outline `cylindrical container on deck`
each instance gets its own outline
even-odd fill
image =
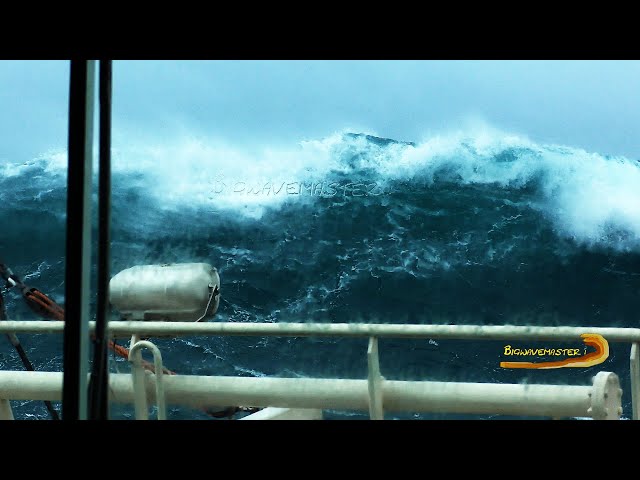
[[[135,266],[121,271],[112,278],[109,285],[110,302],[125,320],[172,321],[196,321],[211,318],[216,313],[219,303],[220,280],[216,269],[207,263],[182,263],[180,264],[150,265]]]

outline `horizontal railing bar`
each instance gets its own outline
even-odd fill
[[[589,410],[594,390],[592,386],[583,386],[416,381],[398,381],[384,380],[382,384],[385,411],[395,411],[488,414],[576,417],[590,416]],[[369,410],[368,380],[333,379],[200,376],[168,376],[163,379],[167,403],[202,408],[238,404],[256,407],[264,407]],[[0,371],[0,397],[13,400],[40,400],[61,401],[62,372],[14,372]],[[131,404],[134,400],[133,386],[130,374],[110,374],[110,402]],[[155,374],[145,374],[145,388],[150,402],[155,401]]]
[[[288,323],[183,322],[118,321],[110,321],[108,327],[110,336],[129,336],[135,334],[146,336],[176,336],[199,335],[228,336],[285,336],[298,337],[315,336],[364,338],[369,337],[415,338],[525,341],[529,340],[568,341],[580,340],[580,335],[586,333],[600,334],[609,342],[640,342],[640,328],[606,327],[567,327],[500,325],[493,326],[467,325],[384,324],[344,323],[329,324],[325,323]],[[36,334],[63,333],[64,322],[40,321],[21,321],[9,320],[0,322],[0,333],[32,333]],[[95,322],[90,322],[89,328],[92,333],[95,329]]]

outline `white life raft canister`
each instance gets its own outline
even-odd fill
[[[220,299],[220,280],[216,269],[207,263],[184,263],[182,264],[150,265],[135,266],[121,271],[112,278],[109,285],[109,294],[110,302],[119,312],[125,320],[180,321],[196,321],[213,317],[217,310]]]

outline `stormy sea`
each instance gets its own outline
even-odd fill
[[[388,139],[364,133],[340,132],[323,138],[302,140],[286,145],[245,147],[198,137],[161,141],[153,144],[113,142],[112,275],[132,265],[205,262],[217,267],[221,280],[221,303],[213,322],[364,322],[377,323],[637,327],[640,319],[640,161],[588,151],[576,146],[540,143],[521,135],[488,128],[431,135],[423,139]],[[25,281],[64,305],[66,180],[66,151],[48,151],[37,158],[0,164],[0,257]],[[166,366],[179,374],[366,379],[367,375],[367,339],[196,336],[157,340]],[[631,418],[628,344],[611,343],[609,359],[594,367],[529,370],[500,368],[506,342],[497,341],[380,339],[380,371],[386,379],[476,382],[589,385],[597,371],[610,371],[619,375],[623,392],[623,418]],[[59,371],[63,365],[61,335],[18,335],[36,370]],[[501,419],[507,416],[439,413],[385,412],[389,419]],[[42,401],[11,401],[15,417],[22,419],[49,419]],[[36,319],[15,290],[2,290],[10,319]],[[24,370],[20,359],[6,339],[0,342],[0,370]],[[212,419],[200,411],[171,404],[169,419]],[[367,419],[367,412],[326,410],[325,419]],[[133,407],[113,404],[110,415],[115,419],[133,419]],[[514,342],[513,347],[580,346],[558,342]],[[110,372],[129,372],[127,361],[110,357]]]

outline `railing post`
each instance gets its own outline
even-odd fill
[[[14,418],[10,404],[9,400],[5,399],[0,399],[0,420],[14,420]]]
[[[369,404],[370,420],[384,420],[383,401],[383,388],[382,384],[384,380],[380,373],[378,350],[378,341],[376,337],[370,337],[367,354],[368,360],[368,382]]]
[[[631,395],[632,403],[632,419],[636,420],[640,419],[640,347],[640,343],[634,342],[631,347],[630,362]]]

